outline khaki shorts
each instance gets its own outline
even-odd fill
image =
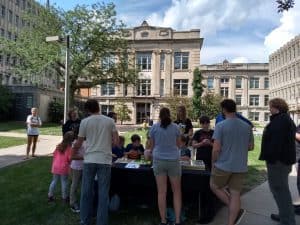
[[[180,177],[181,175],[181,166],[179,161],[177,160],[157,160],[153,161],[153,167],[154,175],[157,176],[163,175],[171,177]]]
[[[247,173],[235,173],[224,171],[215,167],[213,168],[212,169],[210,181],[219,188],[230,187],[228,188],[239,192],[241,191],[243,187],[243,183],[244,179],[245,178]]]

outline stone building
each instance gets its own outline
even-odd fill
[[[137,86],[127,86],[121,85],[117,86],[113,83],[109,83],[102,85],[98,85],[93,88],[80,90],[82,95],[92,97],[98,100],[101,106],[101,112],[106,115],[109,111],[113,111],[115,106],[121,99],[125,99],[126,106],[132,110],[131,121],[125,121],[130,124],[142,123],[146,119],[158,120],[160,106],[166,104],[166,99],[175,95],[180,96],[193,97],[192,85],[193,75],[193,70],[200,65],[200,50],[204,39],[200,37],[200,30],[176,31],[171,28],[159,27],[150,26],[145,20],[140,26],[128,29],[126,38],[129,42],[130,52],[129,58],[131,58],[139,68],[139,78]]]
[[[48,114],[47,110],[48,108],[48,104],[55,96],[63,99],[63,94],[58,92],[59,86],[59,80],[56,73],[51,70],[44,71],[40,74],[33,74],[26,78],[23,78],[15,74],[13,68],[21,61],[17,57],[11,54],[4,54],[0,52],[0,84],[8,87],[12,90],[16,97],[14,101],[14,109],[23,108],[21,111],[12,115],[11,119],[18,120],[24,120],[25,116],[30,112],[31,107],[39,107],[42,120],[47,120]],[[16,40],[21,30],[26,27],[33,25],[26,22],[23,17],[24,12],[29,10],[33,13],[38,13],[42,6],[37,2],[33,0],[0,0],[0,38],[3,38],[11,40]]]
[[[270,98],[279,97],[285,99],[289,105],[291,116],[298,125],[300,121],[299,111],[300,113],[300,35],[298,35],[279,49],[269,56],[269,60],[270,90]]]
[[[230,63],[225,59],[223,63],[207,65],[200,65],[201,72],[204,79],[203,81],[206,86],[205,93],[212,93],[223,96],[225,98],[230,98],[235,100],[237,104],[238,110],[243,116],[247,117],[252,121],[264,124],[269,120],[268,99],[269,101],[269,88],[268,65],[267,63]]]

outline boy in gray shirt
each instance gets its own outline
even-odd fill
[[[240,194],[243,184],[243,180],[246,175],[247,171],[248,150],[252,150],[254,143],[252,129],[250,125],[236,117],[236,103],[230,99],[226,99],[221,102],[221,107],[226,119],[216,125],[213,136],[214,141],[213,145],[212,160],[212,172],[210,184],[212,190],[217,196],[221,200],[229,207],[229,212],[228,225],[235,225],[239,223],[246,211],[240,208]],[[229,194],[224,188],[229,187]]]

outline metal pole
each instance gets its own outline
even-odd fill
[[[64,123],[66,122],[67,118],[67,116],[69,108],[69,53],[70,41],[70,37],[68,34],[66,37],[66,51],[65,68],[65,85],[64,102]]]

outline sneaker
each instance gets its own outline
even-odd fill
[[[48,202],[54,202],[55,199],[54,196],[48,196]]]
[[[240,209],[238,214],[235,220],[235,221],[234,225],[238,225],[241,221],[246,212],[245,209]]]
[[[75,213],[80,213],[80,209],[78,205],[77,204],[73,204],[75,205],[71,206],[71,211]]]
[[[270,217],[273,221],[275,221],[279,222],[280,220],[280,218],[278,214],[271,214]]]

